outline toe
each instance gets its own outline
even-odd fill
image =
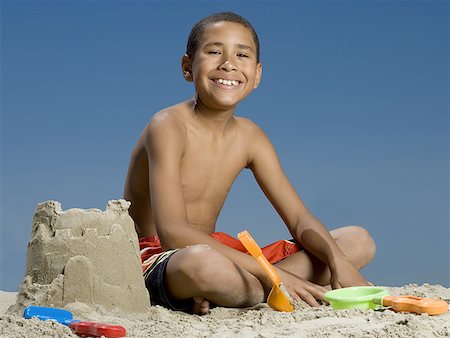
[[[195,314],[207,314],[209,311],[209,301],[201,297],[193,297],[193,303],[192,312]]]

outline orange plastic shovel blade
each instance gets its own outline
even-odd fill
[[[280,287],[280,279],[276,271],[267,259],[262,253],[261,249],[248,232],[249,231],[243,231],[238,234],[238,237],[244,246],[247,250],[257,261],[266,273],[271,279],[273,283],[273,286],[267,300],[268,305],[273,309],[279,311],[291,312],[295,310],[289,299]]]
[[[412,296],[405,295],[403,296],[387,296],[383,297],[383,306],[391,306],[394,311],[399,312],[407,312],[422,313],[426,313],[430,315],[437,315],[446,313],[448,310],[448,305],[445,301],[437,299],[416,297]]]
[[[277,311],[290,312],[294,311],[294,307],[279,285],[274,285],[271,290],[267,299],[267,302],[269,306],[273,309]]]

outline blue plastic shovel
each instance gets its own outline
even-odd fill
[[[37,318],[41,320],[50,320],[55,321],[64,325],[69,326],[73,322],[79,322],[79,320],[74,320],[72,313],[66,310],[55,308],[36,306],[29,306],[24,309],[23,318],[29,319],[33,317]]]

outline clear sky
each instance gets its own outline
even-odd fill
[[[50,199],[60,201],[64,209],[76,207],[104,209],[108,200],[121,198],[130,152],[145,125],[156,111],[193,96],[193,86],[182,79],[180,63],[190,29],[201,18],[214,12],[230,10],[241,14],[254,24],[260,38],[263,78],[260,87],[238,107],[237,114],[252,119],[263,128],[274,143],[287,175],[311,211],[330,229],[351,224],[364,225],[377,242],[378,252],[372,264],[363,272],[375,284],[438,283],[450,287],[449,210],[449,1],[94,1],[1,1],[1,267],[0,290],[16,291],[25,271],[26,246],[30,238],[32,217],[37,203]],[[250,172],[245,171],[236,181],[218,221],[218,229],[233,234],[247,228],[261,245],[289,236],[285,226],[259,189]]]

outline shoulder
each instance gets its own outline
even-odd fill
[[[182,117],[182,109],[180,109],[179,105],[175,105],[164,109],[156,113],[152,116],[145,129],[144,132],[149,133],[155,133],[162,131],[168,131],[170,130],[175,131],[182,132],[185,128]]]
[[[184,113],[182,104],[177,105],[166,108],[154,114],[143,131],[142,140],[148,151],[158,148],[162,150],[174,147],[179,148],[183,148],[186,131],[185,119],[183,117]]]
[[[254,152],[260,150],[262,150],[261,147],[266,148],[264,147],[271,146],[271,142],[266,134],[263,130],[258,124],[251,120],[247,118],[240,117],[236,117],[236,120],[239,126],[240,131],[241,135],[247,139],[249,146],[249,151]]]
[[[251,168],[262,158],[270,157],[274,158],[271,156],[276,155],[275,150],[270,140],[260,126],[259,126],[254,122],[247,118],[237,117],[236,120],[239,126],[240,131],[240,135],[245,139],[248,159],[246,168]]]
[[[166,108],[154,114],[151,118],[144,130],[144,139],[155,138],[153,137],[162,138],[166,138],[181,137],[185,135],[186,131],[186,117],[188,108],[188,104],[186,102],[182,102],[182,103],[172,106]]]
[[[247,118],[241,117],[236,116],[235,118],[240,132],[241,133],[251,139],[263,137],[265,137],[265,134],[263,130],[253,121]]]

